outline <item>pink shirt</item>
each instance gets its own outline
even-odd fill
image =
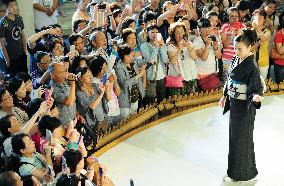
[[[278,43],[284,44],[284,35],[283,35],[281,30],[280,29],[277,33],[276,31],[275,39],[274,40],[275,44]],[[279,65],[284,66],[284,59],[278,59],[273,61],[275,62],[275,63]]]

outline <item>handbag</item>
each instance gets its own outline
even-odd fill
[[[280,59],[284,59],[284,55],[281,55],[278,51],[276,47],[275,46],[271,49],[271,53],[270,57],[274,60]]]
[[[166,81],[165,86],[168,88],[182,88],[183,86],[183,78],[181,74],[180,67],[179,63],[178,64],[177,63],[178,67],[180,73],[179,76],[170,76],[168,75],[168,71],[169,67],[167,63],[167,73],[165,81]]]
[[[221,83],[219,79],[218,78],[216,73],[213,73],[209,75],[204,78],[199,80],[198,83],[200,87],[203,91],[215,89],[220,87]]]

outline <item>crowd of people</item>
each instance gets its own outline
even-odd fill
[[[253,46],[253,54],[263,80],[274,76],[275,83],[281,83],[284,79],[284,2],[277,0],[195,0],[179,0],[175,1],[155,0],[116,1],[76,0],[77,9],[72,18],[72,34],[64,35],[56,17],[58,8],[62,11],[62,4],[55,0],[34,0],[33,6],[34,10],[35,34],[26,39],[24,28],[23,18],[18,13],[17,0],[2,0],[7,14],[0,20],[0,105],[1,163],[0,185],[78,185],[78,183],[89,185],[114,185],[106,173],[106,168],[93,154],[96,147],[98,135],[113,127],[122,120],[137,112],[139,108],[155,101],[159,103],[164,99],[174,95],[182,95],[219,88],[226,83],[232,59],[235,55],[234,40],[245,28],[256,31],[258,40]]]

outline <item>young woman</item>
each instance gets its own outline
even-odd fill
[[[24,98],[26,98],[26,92],[27,92],[25,83],[23,82],[25,81],[15,78],[13,78],[8,84],[8,90],[13,96],[13,101],[15,106],[23,110],[24,111],[26,111],[26,108],[27,102],[25,102]]]
[[[279,59],[275,59],[274,62],[274,67],[275,79],[276,83],[279,83],[283,81],[284,79],[284,22],[279,26],[279,30],[276,33],[274,41],[276,48],[278,52],[281,56],[281,58]]]
[[[255,180],[258,173],[256,166],[255,159],[253,136],[254,124],[256,109],[260,108],[264,88],[261,79],[257,65],[254,59],[253,53],[251,52],[253,44],[256,42],[257,38],[256,32],[251,30],[244,30],[242,34],[236,37],[235,42],[235,49],[236,55],[229,70],[229,74],[227,82],[225,85],[224,94],[219,103],[220,106],[224,108],[224,114],[230,109],[229,145],[228,164],[227,176],[224,179],[224,181],[232,181],[245,182]]]
[[[168,58],[169,56],[168,74],[166,75],[172,76],[176,76],[176,77],[181,75],[183,79],[183,87],[181,88],[169,87],[169,95],[177,95],[188,94],[192,92],[196,92],[198,90],[197,81],[197,70],[195,62],[196,58],[197,58],[196,53],[191,42],[187,40],[187,34],[185,26],[182,22],[178,22],[171,25],[170,30],[170,43],[168,46]]]
[[[258,9],[254,11],[253,16],[254,14],[253,27],[257,33],[258,39],[258,41],[256,45],[255,58],[259,66],[260,72],[261,75],[263,79],[266,79],[268,74],[269,66],[269,40],[271,36],[271,31],[267,28],[265,28],[265,20],[267,16],[267,15],[264,10],[260,10]]]
[[[167,49],[165,44],[161,35],[160,34],[160,38],[158,38],[159,30],[158,32],[159,28],[156,24],[152,24],[147,27],[147,33],[148,37],[146,42],[141,45],[141,49],[142,55],[145,59],[146,60],[148,65],[153,64],[147,69],[146,73],[147,79],[146,96],[151,99],[150,100],[150,101],[157,97],[158,101],[162,101],[166,96],[165,81],[166,67],[167,61],[168,63]]]

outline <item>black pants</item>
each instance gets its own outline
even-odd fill
[[[279,64],[274,64],[274,68],[275,78],[276,83],[279,83],[283,81],[284,79],[284,66],[278,65]]]
[[[10,58],[10,67],[8,69],[8,73],[12,76],[10,77],[14,77],[18,72],[24,72],[28,73],[27,64],[27,56],[24,52],[22,55],[16,58]]]
[[[157,99],[158,104],[159,102],[163,101],[164,98],[166,98],[166,94],[165,81],[165,77],[164,79],[153,81],[151,81],[151,83],[155,83],[155,87],[151,87],[154,88],[150,91],[155,91],[155,92],[150,94],[155,95],[157,96],[150,96],[146,94],[145,99],[144,97],[143,102],[144,106],[153,102],[156,97]],[[149,84],[148,83],[147,88],[149,88]],[[150,90],[145,90],[148,91]]]

